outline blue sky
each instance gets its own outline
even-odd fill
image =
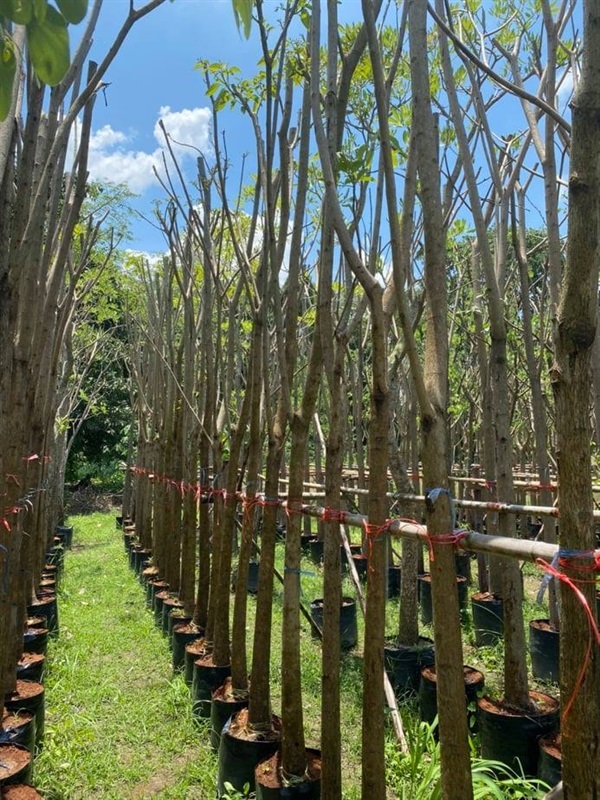
[[[153,199],[162,197],[163,193],[153,177],[152,166],[160,155],[161,138],[156,127],[161,116],[173,137],[204,150],[210,147],[209,131],[210,117],[200,73],[193,67],[199,59],[222,60],[252,72],[258,57],[257,43],[252,37],[248,42],[237,32],[230,0],[176,0],[166,3],[136,24],[106,76],[109,87],[98,97],[95,108],[90,166],[91,177],[126,183],[140,198],[134,201],[135,207],[149,214]],[[101,60],[126,14],[129,0],[105,0],[94,42],[92,57]],[[132,219],[133,248],[152,252],[164,249],[164,241],[160,233],[144,222]],[[247,138],[230,116],[227,126],[227,135],[233,159],[240,156]],[[194,172],[195,153],[183,151],[182,164],[190,178]],[[72,35],[75,42],[77,34],[75,29]]]

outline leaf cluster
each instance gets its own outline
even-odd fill
[[[0,120],[6,119],[10,108],[14,82],[17,69],[17,55],[15,42],[11,33],[12,25],[21,25],[25,27],[28,54],[36,76],[39,80],[51,86],[57,85],[62,80],[70,65],[69,24],[79,24],[87,14],[88,0],[56,0],[56,6],[45,0],[0,0]]]

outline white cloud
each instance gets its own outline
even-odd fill
[[[93,133],[90,141],[89,170],[92,178],[126,184],[134,193],[142,193],[151,186],[158,184],[154,169],[162,171],[163,155],[166,149],[165,137],[159,125],[159,120],[163,120],[166,131],[171,140],[173,149],[183,167],[186,160],[195,160],[199,151],[210,154],[210,110],[206,108],[183,109],[175,112],[167,105],[160,109],[153,133],[158,146],[150,152],[135,149],[134,134],[113,129],[111,125],[105,125]]]

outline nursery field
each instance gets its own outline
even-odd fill
[[[115,529],[113,514],[99,513],[74,518],[74,546],[65,556],[65,571],[60,593],[60,635],[50,643],[46,681],[47,707],[45,746],[35,762],[35,784],[46,800],[117,800],[128,798],[162,798],[166,800],[206,800],[215,796],[217,761],[209,742],[210,720],[199,722],[192,717],[189,688],[180,674],[173,676],[169,646],[146,607],[142,587],[127,563],[120,530]],[[427,725],[418,723],[418,703],[414,697],[399,706],[411,749],[411,756],[401,756],[388,720],[386,747],[388,798],[423,800],[439,796],[439,752]],[[343,797],[349,800],[360,799],[362,660],[363,621],[358,614],[359,646],[342,658],[341,677]],[[318,747],[320,738],[321,644],[312,637],[308,623],[303,623],[301,635],[303,691],[307,745]],[[473,769],[478,798],[543,797],[543,790],[534,781],[513,783],[505,777],[492,780],[483,763]],[[485,672],[487,687],[491,689],[500,681],[502,646],[474,648],[470,614],[464,614],[465,662]],[[272,702],[276,712],[280,707],[281,587],[275,584],[272,662]],[[303,559],[302,600],[308,606],[312,599],[322,596],[322,567]],[[539,573],[531,567],[525,567],[526,594],[531,598],[539,585]],[[386,629],[391,636],[397,627],[398,600],[389,600]],[[528,599],[524,616],[540,616],[542,609]],[[355,589],[346,576],[343,588],[344,596],[354,596]],[[255,601],[250,598],[248,626],[253,626]],[[283,544],[277,546],[277,563],[281,568]],[[431,635],[430,626],[423,626],[422,635]],[[549,689],[536,683],[532,688]]]

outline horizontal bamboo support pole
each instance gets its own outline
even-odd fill
[[[538,558],[551,563],[558,550],[558,545],[539,541],[515,539],[507,537],[493,536],[472,531],[467,533],[456,543],[459,548],[467,551],[492,553],[498,555],[516,558],[522,560],[535,562]],[[428,535],[425,526],[415,523],[396,520],[391,520],[388,527],[390,535],[397,537],[405,537],[428,542]],[[302,513],[321,520],[326,515],[326,508],[319,506],[300,505],[295,502],[290,511]],[[360,514],[349,512],[343,512],[343,523],[349,526],[363,528],[368,519]],[[281,504],[283,508],[287,508],[287,502],[282,500]]]

